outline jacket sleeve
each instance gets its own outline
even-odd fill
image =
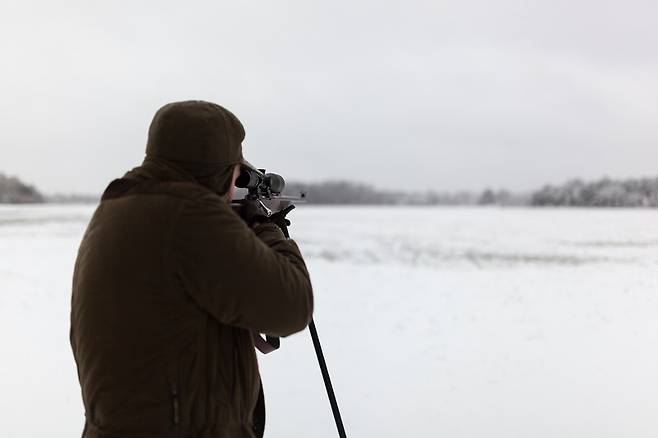
[[[252,230],[235,214],[227,203],[215,195],[209,194],[197,200],[187,201],[178,218],[173,235],[174,268],[179,282],[198,304],[222,323],[276,336],[286,336],[304,329],[311,320],[313,308],[313,294],[309,275],[299,250],[294,241],[286,238],[275,224],[262,224]]]

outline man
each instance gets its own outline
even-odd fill
[[[155,437],[242,438],[262,433],[264,418],[254,418],[254,408],[262,394],[252,332],[284,337],[304,329],[312,317],[313,297],[309,275],[297,245],[283,235],[277,224],[267,221],[248,225],[252,218],[240,218],[229,206],[241,166],[250,166],[242,157],[243,126],[233,114],[218,105],[201,101],[171,103],[158,110],[150,126],[144,163],[108,186],[80,245],[73,281],[71,319],[71,343],[78,370],[86,416],[83,438]]]

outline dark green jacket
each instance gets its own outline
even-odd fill
[[[312,317],[313,300],[310,279],[297,245],[272,224],[262,224],[252,231],[233,211],[226,201],[172,167],[148,162],[110,185],[93,216],[80,246],[73,279],[71,319],[71,343],[78,371],[86,413],[86,438],[147,437],[253,437],[253,413],[259,391],[259,374],[251,330],[278,336],[286,336],[304,329]]]

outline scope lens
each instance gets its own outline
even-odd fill
[[[269,185],[270,189],[273,193],[280,194],[284,190],[285,186],[285,181],[282,176],[272,173],[265,174],[267,185]]]

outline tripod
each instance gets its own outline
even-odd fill
[[[326,363],[315,324],[313,318],[309,325],[309,329],[316,354],[321,371],[325,386],[332,410],[338,433],[340,438],[345,438],[347,437],[342,420]],[[267,343],[270,347],[267,352],[272,351],[279,348],[280,344],[279,338],[267,336]],[[281,228],[286,238],[290,238],[287,226],[290,222],[286,222]]]

